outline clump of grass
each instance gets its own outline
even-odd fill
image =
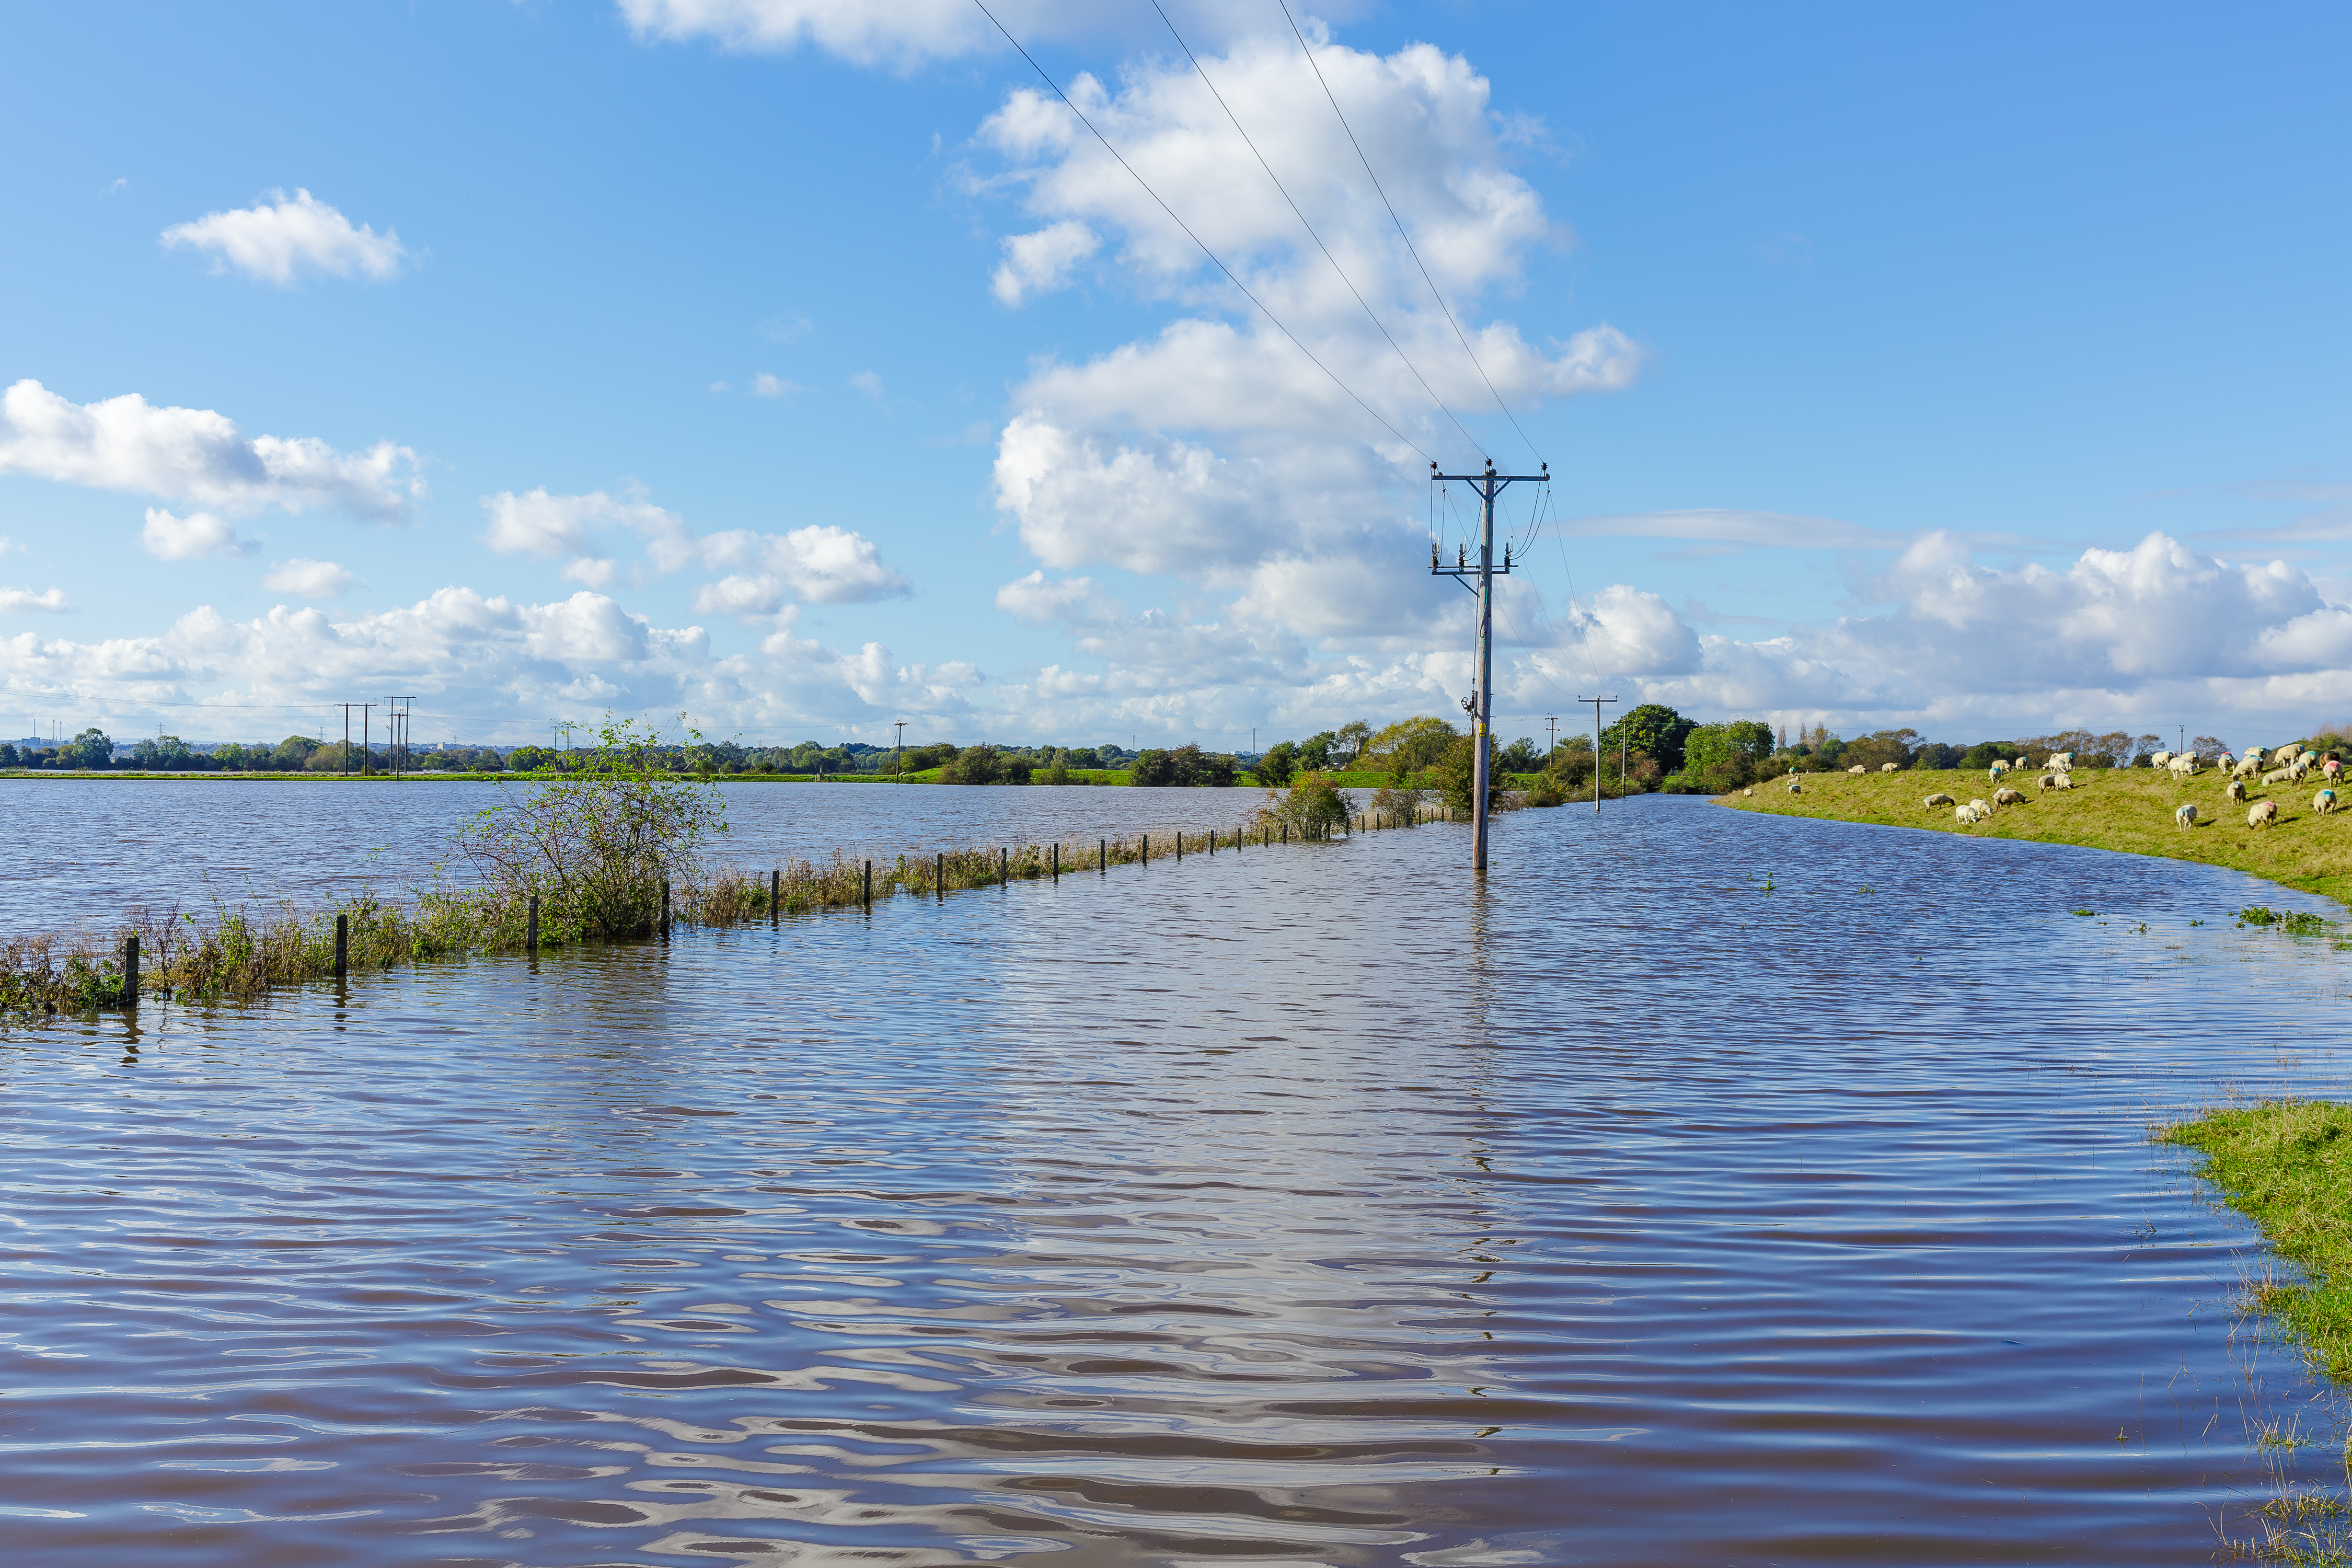
[[[2352,1384],[2352,1105],[2323,1100],[2286,1100],[2219,1110],[2159,1131],[2156,1141],[2199,1150],[2206,1158],[2199,1174],[2219,1190],[2227,1205],[2253,1219],[2278,1256],[2301,1270],[2300,1280],[2263,1279],[2249,1287],[2249,1305],[2274,1318],[2294,1336],[2315,1366],[2334,1381]]]

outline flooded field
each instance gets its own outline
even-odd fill
[[[1743,816],[1661,797],[1501,818],[1487,887],[1470,889],[1457,826],[1206,858],[609,949],[406,970],[245,1010],[168,1005],[1,1034],[0,1513],[15,1561],[65,1564],[1353,1563],[2196,1563],[2280,1475],[2342,1485],[2334,1447],[2256,1449],[2263,1423],[2326,1424],[2295,1363],[2230,1311],[2252,1237],[2203,1202],[2148,1124],[2230,1092],[2341,1092],[2346,1064],[2315,1017],[2341,1017],[2351,957],[2228,921],[2240,905],[2316,906],[2231,872],[2063,848]],[[339,789],[99,784],[68,831],[24,816],[69,798],[54,784],[0,794],[19,845],[0,913],[16,930],[365,847],[436,841],[472,785],[407,790],[393,816],[321,824]],[[741,858],[1231,821],[1255,793],[767,787],[730,792]]]

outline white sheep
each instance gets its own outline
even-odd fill
[[[2262,770],[2261,759],[2252,749],[2236,763],[2231,772],[2234,778],[2242,779],[2257,777]]]
[[[2041,775],[2037,782],[2038,788],[2045,792],[2059,785],[2060,774],[2055,772],[2048,772]]]
[[[1988,769],[1989,781],[1997,786],[2001,779],[2010,770],[2010,764],[2005,761],[1997,760]]]
[[[2315,795],[2313,800],[2313,809],[2322,815],[2331,814],[2336,808],[2337,800],[2336,792],[2331,788],[2322,788]]]
[[[2069,772],[2060,771],[2055,775],[2057,787],[2063,790],[2070,790],[2075,787],[2074,783]]]
[[[2275,800],[2263,800],[2250,807],[2247,817],[2249,828],[2272,826],[2275,825],[2280,810]]]
[[[2244,802],[2247,797],[2246,786],[2242,780],[2233,776],[2228,782],[2225,787],[2225,798],[2234,802]]]
[[[2273,764],[2292,762],[2305,751],[2300,743],[2292,743],[2279,748],[2272,754],[2271,760]]]
[[[1924,798],[1923,808],[1931,810],[1940,806],[1952,805],[1956,804],[1953,796],[1947,793],[1937,792]]]
[[[1853,765],[1846,770],[1850,775],[1860,776],[1866,774],[1868,769],[1864,765]]]
[[[2269,787],[2290,781],[2293,777],[2293,770],[2286,768],[2278,768],[2263,774],[2260,781],[2263,787]]]
[[[1993,809],[1990,805],[1981,798],[1974,798],[1969,804],[1968,808],[1970,814],[1970,821],[1975,822],[1990,819],[1993,814]]]
[[[2165,768],[2174,754],[2168,751],[2158,751],[2149,754],[2149,765],[2153,768]]]
[[[2184,804],[2177,808],[2175,814],[2176,824],[2178,827],[2185,829],[2193,827],[2198,818],[2198,809],[2193,803]]]
[[[1881,773],[1892,773],[1898,771],[1899,765],[1892,761],[1881,764],[1880,769]]]
[[[2012,788],[2005,787],[1996,791],[1992,798],[1995,805],[2012,805],[2024,804],[2026,798],[2021,792]]]
[[[1792,780],[1787,786],[1787,792],[1791,795],[1798,795],[1801,793],[1801,784],[1798,781]]]
[[[2199,760],[2194,753],[2181,753],[2171,758],[2166,764],[2178,779],[2194,776],[2199,768]]]
[[[2053,752],[2045,763],[2045,767],[2053,771],[2063,772],[2071,771],[2075,755],[2071,752]]]

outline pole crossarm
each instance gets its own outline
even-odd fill
[[[1470,483],[1480,499],[1480,557],[1475,564],[1468,560],[1466,542],[1460,549],[1454,568],[1444,567],[1437,542],[1433,538],[1432,575],[1452,576],[1467,587],[1475,577],[1478,608],[1473,698],[1465,704],[1473,720],[1473,799],[1472,869],[1478,876],[1486,872],[1491,778],[1493,576],[1511,571],[1510,548],[1507,542],[1502,564],[1497,568],[1495,551],[1495,502],[1499,494],[1510,482],[1549,482],[1548,461],[1538,475],[1498,475],[1489,458],[1482,471],[1473,475],[1444,475],[1433,461],[1430,464],[1432,482],[1459,480]]]

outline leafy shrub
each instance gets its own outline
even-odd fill
[[[1258,783],[1264,785],[1279,788],[1288,784],[1297,771],[1297,746],[1287,741],[1275,743],[1261,756],[1251,771]]]
[[[1346,827],[1351,814],[1346,799],[1333,781],[1319,770],[1301,773],[1286,792],[1269,792],[1266,805],[1256,815],[1253,828],[1287,828],[1292,837],[1318,837]]]

